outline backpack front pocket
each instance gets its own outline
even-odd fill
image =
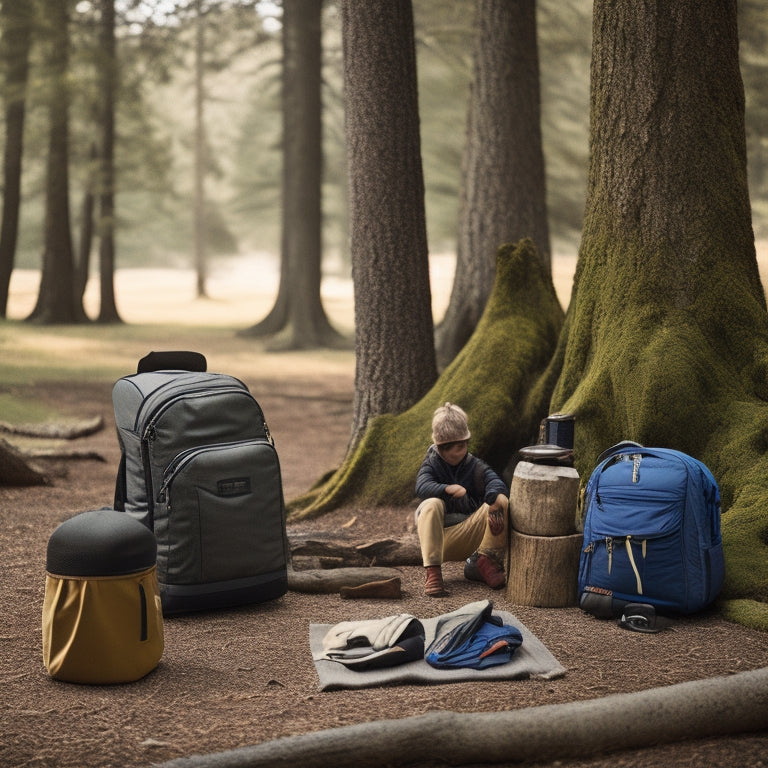
[[[285,565],[283,499],[278,458],[273,445],[265,438],[192,448],[177,456],[168,468],[157,501],[157,509],[166,523],[162,542],[158,542],[158,570],[164,583],[189,584],[229,581],[278,570]]]

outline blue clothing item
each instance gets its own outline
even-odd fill
[[[428,498],[440,498],[446,505],[446,522],[460,522],[459,516],[467,517],[475,512],[484,503],[492,504],[499,493],[508,496],[507,486],[490,466],[481,459],[468,452],[458,465],[452,466],[441,457],[434,443],[429,448],[416,477],[415,495],[422,501]],[[460,498],[455,498],[446,493],[446,486],[456,484],[463,486],[467,491],[466,495]]]
[[[453,668],[467,668],[480,669],[509,662],[516,650],[523,642],[522,633],[515,627],[503,623],[501,618],[493,614],[493,604],[486,600],[469,604],[452,612],[438,617],[435,638],[426,651],[425,660],[433,667],[446,669]]]

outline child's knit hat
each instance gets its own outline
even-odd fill
[[[432,437],[434,444],[439,445],[456,441],[466,440],[470,438],[467,415],[459,406],[446,402],[444,406],[439,407],[434,413],[432,424]]]

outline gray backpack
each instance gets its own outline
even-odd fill
[[[279,460],[261,408],[243,382],[229,375],[205,372],[205,358],[195,353],[152,353],[140,361],[138,373],[120,378],[113,387],[113,402],[121,459],[116,484],[114,508],[132,515],[153,531],[157,540],[157,573],[164,614],[223,608],[272,600],[287,592],[287,549],[284,502]]]

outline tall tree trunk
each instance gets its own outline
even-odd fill
[[[29,65],[29,55],[31,32],[31,3],[3,2],[0,6],[0,23],[2,35],[1,49],[5,76],[5,143],[3,159],[3,190],[2,221],[0,225],[0,317],[6,318],[9,287],[15,259],[21,198],[21,179],[26,93]]]
[[[359,440],[370,418],[386,413],[401,413],[420,399],[436,380],[436,372],[421,157],[415,51],[411,0],[395,0],[385,3],[362,3],[346,0],[342,4],[347,151],[350,182],[351,256],[355,298],[356,360],[354,409],[351,447]]]
[[[114,286],[115,260],[114,232],[115,228],[115,206],[114,202],[115,182],[114,159],[115,131],[115,97],[117,69],[115,34],[115,0],[102,0],[100,32],[100,52],[104,59],[100,82],[102,115],[101,120],[102,135],[100,159],[99,210],[99,259],[100,281],[100,308],[98,319],[99,323],[113,323],[121,321],[116,305]]]
[[[90,273],[90,257],[93,244],[94,228],[94,214],[96,191],[98,180],[98,149],[94,141],[91,145],[89,153],[89,168],[86,180],[86,186],[80,208],[80,235],[78,241],[75,260],[75,288],[76,294],[82,302]]]
[[[470,337],[484,309],[493,284],[497,250],[502,244],[528,237],[533,239],[545,269],[550,269],[550,250],[540,112],[540,97],[535,0],[479,0],[476,5],[473,79],[468,108],[465,151],[458,225],[456,274],[448,306],[435,336],[440,366],[449,363]]]
[[[71,229],[69,197],[69,89],[67,84],[69,57],[69,13],[68,0],[45,0],[45,9],[49,32],[46,57],[51,86],[49,101],[49,140],[47,164],[43,259],[41,281],[36,306],[28,319],[45,324],[81,322],[86,319],[81,300],[77,297]]]
[[[422,275],[419,266],[426,263],[426,237],[422,240],[413,207],[419,205],[413,185],[419,173],[418,150],[386,130],[392,121],[412,137],[419,133],[412,113],[404,106],[409,97],[399,77],[411,68],[396,45],[403,38],[392,36],[406,13],[410,19],[410,3],[361,3],[351,0],[342,6],[347,97],[351,192],[352,253],[357,325],[356,415],[360,407],[357,398],[374,397],[383,386],[398,387],[410,378],[413,365],[423,363],[407,353],[409,345],[434,361],[429,349],[431,313],[427,275]],[[542,395],[537,385],[554,352],[564,317],[550,275],[531,239],[498,249],[493,290],[473,336],[443,374],[419,395],[416,387],[410,405],[373,412],[359,441],[351,443],[342,466],[289,505],[292,516],[315,516],[342,506],[357,504],[388,506],[407,505],[413,498],[416,472],[430,441],[433,410],[447,400],[461,404],[471,418],[474,451],[501,472],[516,450],[531,441],[541,419]],[[409,225],[416,230],[403,240]]]
[[[768,429],[768,316],[756,260],[747,182],[743,87],[739,67],[735,0],[679,0],[673,4],[639,0],[631,4],[594,0],[589,183],[583,235],[573,293],[558,356],[561,366],[550,408],[576,414],[576,466],[586,474],[602,450],[622,439],[681,449],[707,463],[720,485],[723,504],[723,534],[726,557],[726,596],[761,601],[763,615],[768,622],[768,468],[765,458]]]
[[[206,297],[207,267],[207,233],[205,181],[208,169],[207,157],[208,149],[204,118],[205,89],[204,82],[205,52],[205,13],[202,0],[196,0],[195,75],[195,134],[194,149],[195,153],[194,176],[194,203],[193,207],[194,225],[194,243],[196,278],[196,291],[198,297]]]
[[[271,349],[299,349],[348,346],[348,342],[331,325],[325,313],[321,300],[322,262],[322,220],[321,29],[322,0],[283,0],[283,133],[284,137],[282,201],[281,275],[276,303],[265,319],[241,333],[246,336],[274,336],[267,345]]]

